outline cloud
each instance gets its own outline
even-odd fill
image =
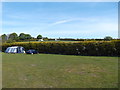
[[[98,18],[73,18],[69,19],[57,21],[51,24],[51,25],[55,25],[62,24],[75,21],[81,22],[85,21],[86,22],[94,22],[98,21]]]
[[[57,21],[51,24],[54,25],[62,24],[70,22],[77,20],[80,20],[78,19],[74,18],[76,19],[69,19]]]
[[[51,24],[53,25],[61,24],[65,23],[73,21],[74,20],[69,19],[68,20],[64,20],[58,21],[54,23]]]

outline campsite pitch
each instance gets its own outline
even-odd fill
[[[76,56],[66,55],[38,54],[34,55],[18,54],[8,54],[2,53],[3,71],[3,88],[117,88],[118,82],[118,58],[116,57],[103,57],[85,56]]]

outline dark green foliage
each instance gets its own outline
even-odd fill
[[[31,39],[32,38],[30,34],[25,34],[25,39]]]
[[[111,42],[107,42],[105,43],[99,43],[98,46],[98,55],[103,56],[116,56],[116,51],[117,53],[116,48],[118,47],[115,47],[115,43]]]
[[[18,37],[19,36],[15,33],[11,33],[9,36],[9,39],[14,40],[16,40]]]
[[[73,43],[67,42],[69,43],[59,42],[45,42],[41,43],[35,42],[37,43],[33,42],[35,43],[30,42],[32,43],[19,43],[3,44],[2,48],[3,46],[3,51],[5,51],[5,49],[9,46],[15,46],[13,45],[19,46],[23,46],[26,50],[31,49],[35,49],[39,51],[40,53],[53,54],[59,54],[74,55],[80,55],[95,56],[118,56],[120,52],[120,41],[106,41],[98,42],[94,41],[88,42],[89,41],[85,41],[81,42]]]
[[[37,38],[38,39],[42,39],[42,35],[38,35]]]
[[[7,36],[8,35],[4,34],[2,36],[1,34],[2,41],[3,43],[7,41]]]
[[[32,38],[30,34],[28,34],[20,33],[19,38],[21,40],[27,40]]]
[[[16,40],[9,39],[5,42],[10,43],[16,42],[14,41]]]
[[[25,34],[24,33],[20,33],[19,38],[21,40],[25,40]]]
[[[116,55],[120,56],[120,40],[115,40],[117,41],[112,41],[115,43]]]

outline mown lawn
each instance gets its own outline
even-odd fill
[[[17,54],[7,54],[3,53],[2,55],[3,75],[3,88],[117,88],[118,80],[118,58],[116,57],[102,57],[84,56],[75,56],[65,55],[39,54],[35,55]]]

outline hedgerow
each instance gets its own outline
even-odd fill
[[[10,43],[6,43],[2,45],[2,49],[3,53],[5,51],[7,47],[14,46],[22,46],[26,49],[24,50],[35,49],[40,53],[55,54],[75,55],[82,55],[97,56],[119,56],[120,52],[120,41],[116,40],[117,41],[88,41],[72,42],[22,42]]]

